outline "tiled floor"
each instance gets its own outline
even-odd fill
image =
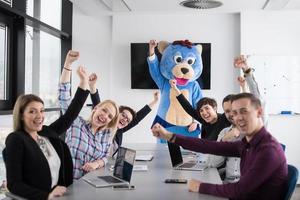
[[[295,190],[291,199],[292,200],[300,200],[300,185],[297,185],[296,189]]]

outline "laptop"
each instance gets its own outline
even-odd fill
[[[188,170],[199,171],[203,171],[206,167],[207,169],[207,165],[200,163],[194,162],[196,161],[183,162],[182,154],[181,153],[180,146],[177,145],[173,143],[168,142],[168,147],[171,159],[173,169],[180,170]]]
[[[136,151],[134,150],[122,147],[119,147],[118,153],[117,156],[114,167],[113,175],[109,175],[92,177],[84,176],[83,179],[84,180],[95,187],[107,187],[121,185],[129,185],[131,178],[135,159]]]

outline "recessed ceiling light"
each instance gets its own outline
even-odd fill
[[[186,0],[182,2],[179,4],[185,7],[199,9],[207,9],[216,8],[222,6],[223,4],[222,2],[214,0]]]

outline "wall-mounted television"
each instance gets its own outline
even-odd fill
[[[131,89],[158,89],[155,83],[152,79],[148,69],[147,59],[148,55],[148,43],[131,43]],[[202,52],[203,70],[201,76],[197,80],[199,84],[202,89],[211,89],[211,43],[194,43],[197,44],[201,44],[203,49]],[[162,58],[156,47],[155,52],[159,60]]]

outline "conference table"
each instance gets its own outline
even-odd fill
[[[146,155],[153,154],[154,158],[150,161],[136,161],[135,164],[140,165],[147,165],[148,169],[147,171],[133,171],[130,184],[135,186],[135,190],[116,190],[111,187],[101,188],[96,188],[86,182],[81,178],[68,187],[65,195],[55,199],[60,200],[96,200],[94,199],[113,200],[117,199],[124,200],[146,200],[150,199],[183,200],[218,200],[225,199],[219,197],[197,193],[191,192],[188,191],[187,184],[167,184],[163,181],[168,178],[178,178],[191,179],[191,178],[210,183],[221,184],[222,182],[219,176],[217,169],[213,168],[208,168],[202,171],[173,170],[172,168],[168,149],[166,144],[124,144],[125,147],[136,150],[137,155]],[[113,160],[109,160],[109,164],[104,168],[91,172],[85,175],[90,177],[113,173],[109,170],[109,166],[113,164]],[[187,156],[183,159],[190,159],[190,156]]]

